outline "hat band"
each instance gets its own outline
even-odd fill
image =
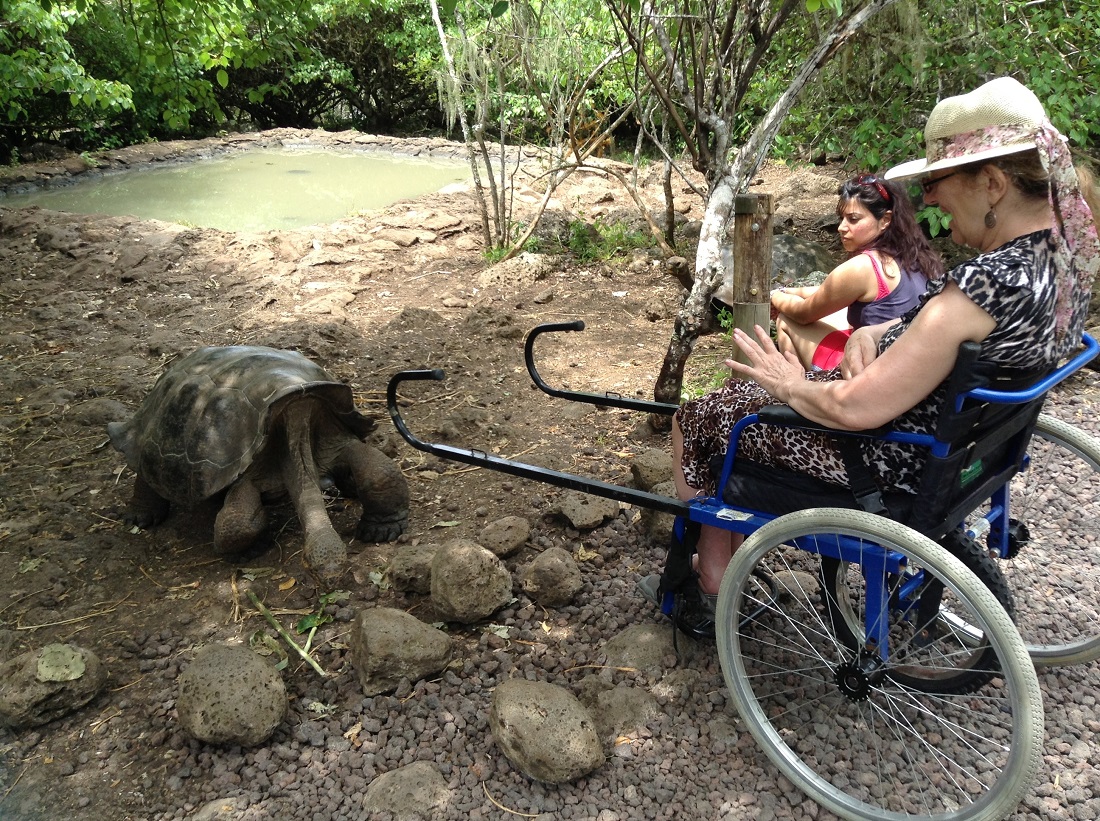
[[[933,138],[926,141],[927,165],[942,161],[976,155],[995,149],[1009,147],[1015,143],[1021,143],[1034,139],[1037,130],[1034,126],[1002,125],[994,125],[942,138]]]

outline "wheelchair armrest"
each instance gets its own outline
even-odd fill
[[[856,431],[833,428],[813,421],[793,410],[789,405],[781,404],[762,406],[756,415],[761,423],[785,427],[793,427],[824,432],[841,435],[880,438],[884,436],[892,430],[892,426],[888,424],[872,429]]]

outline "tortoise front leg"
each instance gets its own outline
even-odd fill
[[[306,563],[320,575],[326,578],[337,576],[343,571],[347,557],[346,546],[333,527],[327,511],[320,485],[319,474],[313,451],[313,416],[314,404],[306,400],[289,404],[285,417],[286,451],[280,467],[284,483],[299,518],[305,536],[304,555]]]
[[[166,519],[170,511],[170,503],[153,489],[141,476],[137,475],[134,482],[133,492],[128,511],[124,515],[124,520],[127,524],[145,528],[153,527]]]

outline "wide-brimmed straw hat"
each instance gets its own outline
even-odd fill
[[[1034,93],[1013,78],[1003,77],[989,81],[968,94],[946,98],[936,105],[930,115],[925,128],[926,157],[895,166],[884,174],[887,179],[904,178],[1015,153],[1037,147],[1032,132],[1047,121],[1044,107]]]

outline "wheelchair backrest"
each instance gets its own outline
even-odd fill
[[[980,346],[975,342],[962,343],[956,364],[947,381],[946,395],[938,415],[929,457],[922,473],[918,495],[907,524],[936,539],[953,529],[1022,468],[1031,435],[1046,398],[1046,390],[1025,401],[1008,402],[974,396],[975,391],[1009,394],[1027,390],[1042,381],[1050,372],[1009,371],[979,359]]]

